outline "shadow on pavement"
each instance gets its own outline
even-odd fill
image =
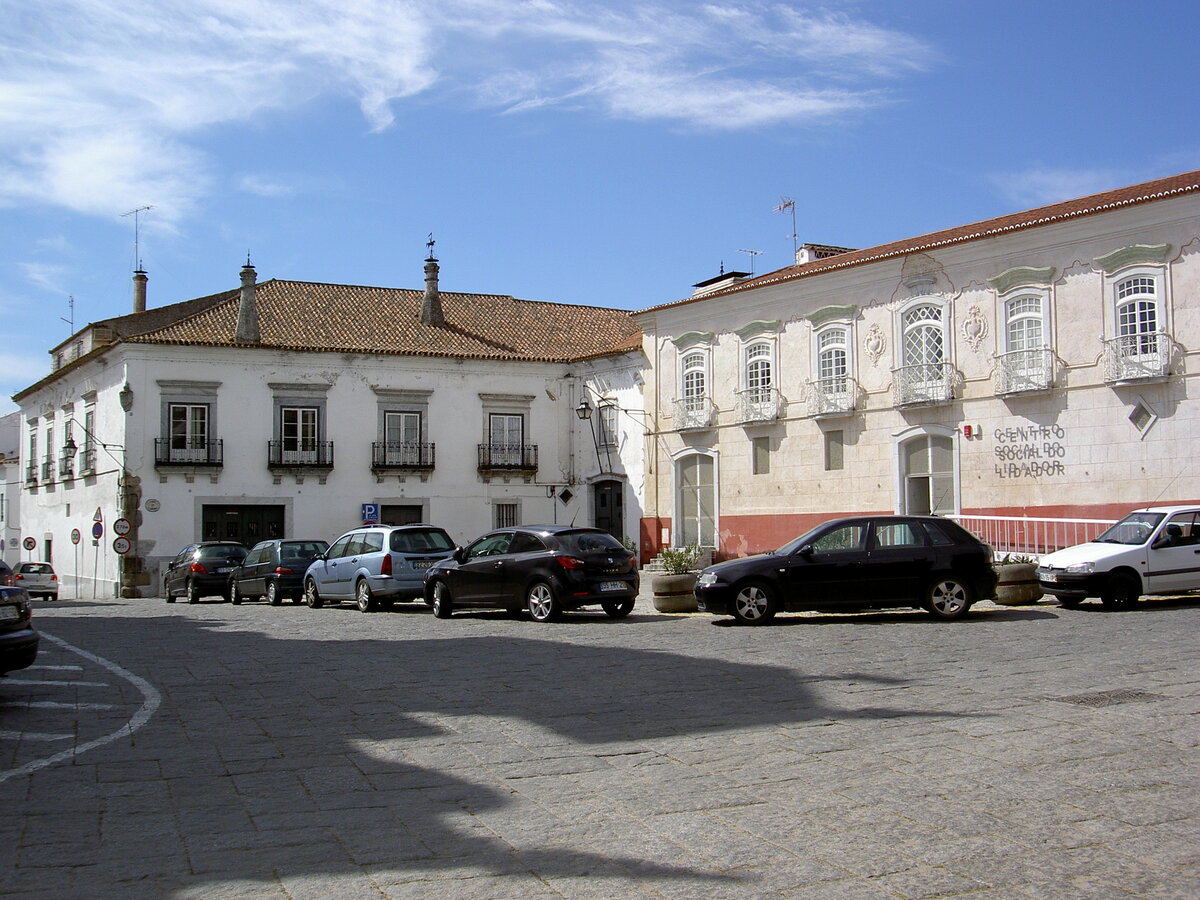
[[[787,669],[751,662],[506,635],[326,640],[253,632],[244,621],[199,620],[186,617],[114,614],[41,619],[40,626],[151,680],[165,700],[145,729],[100,751],[0,786],[0,798],[21,803],[26,814],[0,826],[0,842],[24,848],[11,860],[17,871],[31,866],[47,896],[85,896],[73,879],[102,876],[118,882],[125,897],[165,895],[209,881],[275,883],[283,877],[385,870],[401,881],[408,870],[546,878],[607,874],[642,881],[689,878],[719,886],[738,879],[712,870],[666,865],[639,857],[637,835],[608,835],[613,852],[576,849],[606,845],[602,810],[625,801],[621,766],[662,763],[650,746],[657,739],[833,719],[950,715],[898,708],[843,709],[828,705],[813,683],[844,679],[900,686],[903,680],[859,673],[804,678]],[[80,825],[79,840],[32,842],[60,816],[98,814],[99,826]],[[348,623],[378,636],[382,617]],[[543,807],[534,800],[539,789],[554,801]],[[784,619],[780,623],[811,625],[818,619]],[[565,822],[560,813],[572,808],[579,818]]]

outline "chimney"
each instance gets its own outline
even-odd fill
[[[240,272],[241,284],[240,300],[236,335],[236,339],[239,343],[250,344],[256,344],[260,342],[260,337],[256,301],[256,272],[248,257],[247,262]]]
[[[134,271],[133,280],[134,284],[133,293],[133,312],[136,314],[146,312],[147,287],[148,277],[147,273],[140,268]]]
[[[432,245],[429,256],[425,261],[425,292],[419,321],[424,325],[439,326],[445,326],[445,321],[440,300],[438,281],[439,268],[437,259],[432,256]]]

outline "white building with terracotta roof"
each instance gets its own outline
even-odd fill
[[[850,513],[897,512],[955,515],[989,540],[1007,529],[1042,529],[1055,519],[1108,520],[1142,504],[1200,501],[1200,474],[1193,459],[1200,426],[1200,171],[867,249],[806,246],[792,266],[757,277],[733,276],[701,283],[693,296],[636,313],[648,361],[644,393],[649,428],[643,551],[662,545],[706,544],[725,558],[775,548],[818,522]],[[1034,550],[1056,539],[1035,536],[1023,545]]]
[[[495,526],[533,522],[594,524],[635,540],[642,492],[641,337],[629,312],[527,301],[505,296],[440,291],[437,259],[425,261],[425,291],[271,280],[259,284],[249,263],[241,272],[241,288],[147,310],[145,273],[135,273],[135,313],[89,325],[53,351],[53,372],[19,394],[24,481],[19,529],[38,544],[33,556],[52,560],[76,596],[155,596],[162,564],[195,540],[232,539],[248,544],[274,536],[332,539],[367,520],[435,523],[462,543]]]

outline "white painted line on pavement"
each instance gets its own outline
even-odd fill
[[[28,667],[23,671],[45,670],[82,671],[83,666],[73,665],[64,665],[36,664]]]
[[[76,647],[40,629],[40,637],[105,668],[134,685],[145,699],[141,706],[124,726],[108,735],[89,741],[40,760],[35,760],[9,771],[0,773],[0,782],[19,776],[31,774],[41,769],[110,743],[120,737],[130,735],[144,727],[161,704],[161,695],[149,682],[108,660]]]
[[[30,679],[21,679],[5,678],[3,683],[7,685],[20,685],[31,686],[35,685],[81,687],[105,687],[109,686],[107,682],[76,681],[68,681],[49,679],[44,680]]]
[[[64,733],[60,734],[44,733],[0,731],[0,740],[16,740],[47,741],[66,740],[74,737],[74,733]]]

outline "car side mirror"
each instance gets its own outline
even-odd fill
[[[453,552],[452,557],[456,562],[461,563],[465,562],[465,549],[462,547],[456,547]]]
[[[805,544],[799,549],[798,554],[803,557],[808,558],[812,557],[814,553],[814,548],[812,544]]]

